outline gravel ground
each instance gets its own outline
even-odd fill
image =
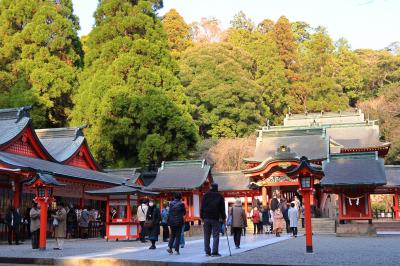
[[[230,257],[225,257],[212,262],[222,262],[248,264],[290,265],[385,265],[400,265],[400,236],[361,237],[337,237],[334,235],[319,235],[313,237],[313,242],[314,254],[305,254],[305,237],[300,237],[282,242],[248,251],[244,253]]]

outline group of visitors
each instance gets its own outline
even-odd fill
[[[137,209],[137,217],[140,227],[140,231],[139,240],[144,243],[146,240],[146,235],[151,242],[151,245],[149,249],[156,249],[156,242],[158,241],[158,237],[160,233],[160,224],[163,228],[163,241],[168,243],[168,247],[167,252],[172,254],[174,249],[176,254],[180,255],[179,249],[184,247],[184,233],[186,225],[185,221],[186,209],[184,203],[181,201],[183,196],[179,193],[176,193],[173,200],[168,204],[166,204],[160,214],[160,210],[152,200],[147,201],[143,200]]]

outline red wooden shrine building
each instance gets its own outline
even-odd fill
[[[77,128],[64,128],[35,130],[32,125],[32,121],[29,115],[29,107],[0,110],[0,222],[4,217],[7,210],[11,205],[18,209],[23,217],[35,197],[35,190],[25,185],[31,180],[36,177],[39,172],[46,172],[55,177],[57,181],[65,185],[54,188],[53,194],[55,198],[61,197],[64,202],[73,204],[79,208],[89,205],[98,208],[105,205],[104,198],[94,195],[85,194],[86,190],[104,189],[118,185],[126,181],[127,177],[111,173],[104,173],[93,159],[82,131],[83,127]],[[0,224],[0,233],[4,232],[5,226]]]

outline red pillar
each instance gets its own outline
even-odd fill
[[[264,207],[267,206],[267,187],[263,187],[261,188],[262,190],[262,204]]]
[[[303,189],[302,194],[304,201],[304,208],[305,214],[304,212],[305,220],[305,224],[306,244],[306,251],[307,253],[311,253],[313,252],[312,239],[312,233],[311,214],[311,206],[310,202],[311,190],[304,190]]]
[[[110,218],[110,214],[109,199],[110,201],[109,196],[107,196],[106,207],[106,225],[105,223],[106,229],[106,237],[108,240],[109,236],[109,228]]]
[[[46,248],[46,243],[47,225],[47,213],[48,205],[44,201],[40,201],[40,224],[40,229],[39,248],[41,250],[45,250]]]

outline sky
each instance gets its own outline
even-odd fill
[[[182,15],[187,23],[198,21],[203,17],[215,17],[220,21],[223,29],[228,28],[234,15],[241,10],[250,18],[257,23],[266,18],[276,21],[280,16],[284,15],[291,21],[305,21],[313,27],[322,26],[326,27],[331,37],[336,40],[342,37],[348,40],[353,49],[364,48],[381,49],[396,41],[400,41],[400,0],[394,0],[273,0],[164,0],[164,8],[158,11],[161,16],[174,7]],[[81,28],[79,35],[85,35],[89,33],[94,23],[93,14],[99,0],[73,0],[75,14],[79,16]]]

